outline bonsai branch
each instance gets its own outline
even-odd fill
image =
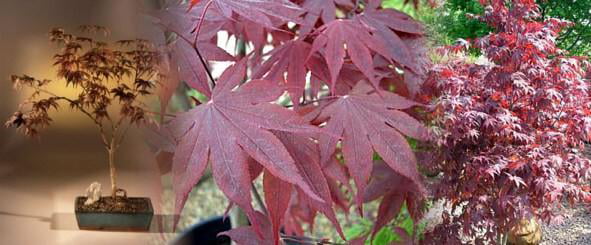
[[[106,133],[105,134],[104,128],[101,122],[96,118],[82,106],[78,104],[75,100],[63,96],[59,96],[54,93],[51,92],[40,88],[35,88],[37,91],[45,93],[53,97],[58,100],[63,100],[68,102],[72,105],[75,105],[76,108],[85,115],[92,120],[99,130],[101,137],[104,146],[108,148],[109,146]]]

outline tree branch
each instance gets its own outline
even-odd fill
[[[108,140],[102,124],[90,113],[86,110],[74,100],[71,99],[63,96],[59,96],[49,91],[39,88],[35,88],[37,91],[45,93],[59,100],[64,100],[70,102],[71,105],[75,105],[82,113],[89,117],[98,128],[99,129],[104,146],[108,148],[109,146]]]

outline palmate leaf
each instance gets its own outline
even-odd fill
[[[379,50],[384,52],[383,44],[382,40],[377,40],[362,24],[354,20],[345,20],[339,19],[330,22],[324,25],[317,30],[319,33],[314,42],[311,50],[310,55],[316,52],[322,51],[324,57],[330,73],[330,78],[331,90],[334,90],[340,70],[341,70],[347,53],[355,66],[374,84],[378,84],[374,70],[371,51]]]
[[[418,121],[400,110],[419,105],[395,94],[384,91],[379,95],[364,82],[359,82],[350,93],[335,100],[329,105],[319,108],[320,112],[314,121],[326,122],[324,129],[329,135],[321,135],[319,139],[320,151],[322,162],[330,161],[335,151],[339,139],[332,135],[342,135],[342,150],[346,165],[358,189],[356,201],[361,210],[363,194],[372,171],[372,157],[375,150],[395,172],[407,178],[417,185],[421,185],[415,156],[403,135],[420,140],[428,139],[427,129]]]
[[[204,17],[202,14],[205,6],[199,6],[186,10],[189,8],[186,4],[180,3],[183,1],[177,1],[176,3],[174,2],[169,4],[162,10],[152,14],[156,20],[156,24],[157,24],[166,29],[188,38],[190,40],[194,40],[197,33],[195,33],[196,23],[200,21],[203,17],[204,21],[202,24],[199,34],[199,40],[209,40],[215,36],[220,29],[228,20],[228,19],[221,14],[217,8],[209,8]]]
[[[185,132],[177,147],[173,160],[173,179],[176,195],[175,212],[180,213],[190,191],[200,178],[210,160],[214,179],[220,188],[231,201],[241,207],[253,221],[255,216],[254,210],[251,205],[249,163],[250,156],[263,166],[268,172],[281,180],[297,186],[311,198],[322,202],[322,200],[304,180],[292,158],[281,142],[268,130],[305,133],[317,133],[317,128],[306,124],[294,112],[266,102],[275,100],[284,91],[281,87],[264,80],[253,80],[239,87],[236,91],[232,91],[242,80],[246,74],[246,58],[224,71],[213,92],[211,101],[185,113],[175,118],[176,131]]]
[[[377,87],[379,82],[374,65],[374,54],[379,54],[391,63],[394,62],[404,67],[415,68],[409,49],[399,36],[394,33],[387,24],[381,22],[386,20],[380,19],[382,16],[378,13],[359,16],[353,19],[340,19],[332,21],[324,25],[317,30],[318,35],[313,43],[310,55],[319,52],[324,56],[330,75],[330,81],[332,91],[337,83],[339,73],[343,67],[347,53],[351,61],[357,68],[370,81],[373,86]],[[399,20],[408,24],[413,23],[413,20]],[[374,25],[379,28],[371,26]]]

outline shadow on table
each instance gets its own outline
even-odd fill
[[[0,216],[10,216],[31,219],[36,219],[39,221],[49,223],[51,230],[80,230],[77,223],[75,213],[53,213],[50,217],[22,214],[0,211]],[[150,226],[150,230],[144,232],[151,233],[174,233],[179,231],[173,231],[172,224],[176,215],[165,215],[157,214],[154,215]],[[107,232],[129,232],[127,231],[112,231],[104,230]],[[102,230],[96,230],[100,232]],[[138,232],[137,230],[132,232]]]

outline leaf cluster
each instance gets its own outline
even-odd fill
[[[238,244],[275,244],[304,235],[303,223],[313,224],[315,216],[320,212],[330,220],[339,234],[345,238],[335,215],[335,207],[347,213],[353,202],[362,213],[363,203],[380,199],[383,204],[378,230],[396,216],[405,202],[414,219],[418,219],[425,194],[415,155],[408,142],[411,137],[422,142],[429,140],[427,129],[419,121],[418,108],[426,106],[415,101],[429,64],[423,41],[423,26],[408,15],[394,9],[381,8],[381,0],[362,1],[340,0],[262,0],[210,0],[170,6],[156,16],[160,25],[177,37],[170,45],[170,57],[167,77],[178,78],[169,82],[161,97],[165,104],[176,87],[183,82],[208,98],[190,111],[180,114],[168,124],[176,141],[172,170],[176,197],[176,212],[180,214],[189,193],[207,168],[211,168],[216,183],[232,203],[243,209],[252,225],[227,232]],[[224,31],[248,48],[240,52],[232,53],[217,46],[217,33]],[[263,179],[264,200],[259,211],[252,206],[251,182],[261,175]],[[387,181],[375,188],[372,184],[381,172],[374,168],[391,170],[387,180],[405,184],[393,189]],[[216,79],[211,75],[208,65],[219,61],[235,61]],[[384,162],[375,165],[373,155],[378,154]],[[279,97],[288,97],[288,104],[276,103]],[[408,236],[405,242],[411,242],[416,237]],[[366,197],[373,190],[374,196]]]

